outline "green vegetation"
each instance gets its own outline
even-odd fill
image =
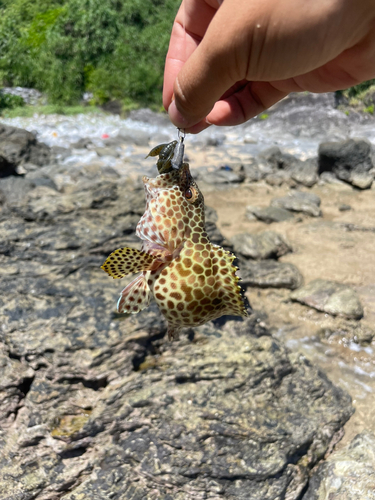
[[[269,116],[269,114],[265,113],[263,113],[259,115],[258,114],[258,118],[261,120],[266,120]]]
[[[7,94],[3,94],[1,90],[0,91],[0,114],[1,112],[2,114],[3,110],[8,110],[21,107],[24,105],[24,101],[21,97]]]
[[[35,114],[40,115],[59,114],[60,115],[71,115],[95,113],[103,113],[101,109],[95,106],[89,106],[79,105],[69,106],[58,104],[52,105],[43,105],[39,106],[29,105],[25,105],[21,107],[14,107],[10,109],[0,109],[0,116],[5,118],[24,117],[31,117],[35,115]]]
[[[48,95],[49,102],[53,104],[76,104],[86,90],[94,94],[93,102],[98,105],[114,99],[124,102],[127,106],[136,105],[160,106],[164,62],[173,21],[180,0],[38,0],[0,0],[0,84],[11,86],[20,86],[36,88]]]

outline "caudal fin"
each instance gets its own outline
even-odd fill
[[[151,296],[151,291],[147,283],[144,273],[143,273],[137,277],[123,289],[123,290],[118,301],[117,308],[119,313],[128,313],[135,314],[139,312],[149,305],[150,300]]]
[[[146,271],[150,269],[155,257],[139,250],[126,247],[118,249],[111,253],[104,263],[101,267],[102,269],[115,279],[122,278],[127,275],[141,271]]]

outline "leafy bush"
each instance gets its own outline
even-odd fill
[[[25,104],[23,98],[19,96],[7,94],[5,94],[0,89],[0,112],[5,109],[11,109],[22,106]]]
[[[18,85],[36,88],[47,93],[50,102],[69,104],[77,102],[85,91],[93,92],[95,102],[102,103],[114,99],[133,101],[147,105],[160,103],[164,62],[173,20],[180,0],[43,0],[36,2],[32,0],[0,0],[0,79],[8,85]]]

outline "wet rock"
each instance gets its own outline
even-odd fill
[[[254,217],[266,223],[281,222],[287,220],[293,219],[294,217],[292,213],[288,210],[281,208],[271,206],[269,207],[264,207],[264,208],[248,206],[246,209],[246,215],[250,220]]]
[[[0,124],[0,165],[5,162],[16,167],[22,162],[28,162],[40,166],[45,165],[50,161],[51,155],[50,148],[46,145],[37,141],[35,135],[23,129]]]
[[[365,431],[356,436],[349,445],[342,449],[333,453],[324,463],[319,466],[311,478],[309,486],[303,500],[348,500],[371,499],[375,498],[375,435]]]
[[[0,496],[22,494],[45,496],[57,490],[70,500],[92,496],[104,500],[116,494],[120,498],[146,498],[151,494],[157,499],[195,499],[219,493],[227,498],[253,500],[263,499],[275,500],[284,494],[296,500],[307,483],[309,470],[322,458],[335,434],[352,413],[349,396],[330,382],[301,356],[291,356],[282,344],[256,326],[256,317],[243,322],[227,322],[222,331],[216,329],[207,338],[202,333],[195,344],[186,340],[170,344],[155,336],[153,342],[159,353],[156,357],[145,330],[125,319],[127,335],[121,339],[110,335],[104,343],[83,330],[79,343],[52,351],[48,346],[39,356],[39,369],[26,374],[27,385],[10,372],[4,385],[18,383],[23,389],[22,409],[15,424],[6,431],[0,474]],[[15,453],[10,456],[6,448],[11,442]],[[160,480],[161,475],[168,483]]]
[[[303,161],[298,160],[293,163],[290,174],[292,179],[298,183],[303,185],[307,187],[311,187],[318,182],[318,168],[317,159],[314,158]]]
[[[209,184],[219,184],[238,183],[242,183],[245,178],[245,174],[240,172],[235,172],[230,166],[224,166],[212,172],[208,172],[203,174],[199,176],[202,181]]]
[[[319,172],[331,171],[340,179],[362,189],[365,189],[371,186],[371,177],[373,180],[373,176],[369,171],[373,168],[372,151],[371,145],[368,141],[361,139],[349,139],[349,140],[338,142],[328,142],[320,144],[319,149]]]
[[[372,325],[367,324],[362,321],[353,321],[343,320],[340,324],[335,327],[322,328],[320,332],[321,337],[331,342],[335,341],[344,345],[350,344],[352,349],[356,349],[355,344],[357,344],[363,347],[368,347],[375,339],[375,331]]]
[[[292,251],[290,244],[280,235],[272,231],[264,231],[264,232],[257,234],[244,233],[233,236],[230,240],[234,248],[234,252],[242,255],[242,256],[256,260],[263,259],[278,258]]]
[[[25,499],[63,497],[67,500],[122,498],[173,500],[194,500],[219,496],[227,499],[256,500],[298,499],[307,484],[310,471],[324,456],[336,434],[352,414],[350,396],[333,384],[303,357],[289,352],[282,343],[271,336],[254,315],[243,321],[228,321],[220,328],[210,324],[190,331],[177,342],[171,343],[166,339],[166,324],[155,303],[136,316],[116,313],[118,293],[133,277],[114,281],[99,268],[110,252],[122,246],[141,248],[134,231],[145,206],[143,189],[131,181],[106,178],[97,165],[79,168],[57,166],[40,168],[42,174],[57,181],[57,176],[72,176],[72,187],[61,192],[46,185],[32,186],[34,172],[21,179],[22,185],[9,186],[0,217],[0,498]],[[208,222],[215,224],[217,216],[213,210],[207,209]],[[11,190],[20,192],[16,204],[10,201]],[[286,266],[266,260],[263,264]]]
[[[271,206],[276,207],[283,208],[290,211],[295,212],[304,213],[310,216],[317,217],[321,216],[320,205],[321,201],[319,197],[312,193],[308,193],[294,190],[288,193],[288,195],[280,198],[274,198],[271,202]]]
[[[345,285],[335,282],[321,279],[317,279],[304,286],[304,287],[292,293],[291,299],[319,310],[336,316],[337,315],[349,318],[360,319],[363,315],[363,308],[356,292],[351,288]]]
[[[119,130],[116,139],[121,141],[122,143],[129,144],[133,144],[139,146],[148,146],[150,137],[148,133],[141,130],[133,129],[123,128]]]
[[[272,260],[267,260],[256,262],[246,261],[240,260],[240,267],[241,285],[246,287],[275,288],[280,288],[295,289],[301,286],[303,282],[303,278],[297,267],[290,263],[283,263]]]

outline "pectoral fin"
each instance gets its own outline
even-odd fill
[[[117,308],[119,313],[128,313],[135,314],[139,312],[149,305],[150,300],[151,296],[151,292],[146,280],[144,272],[137,277],[123,289],[123,290],[118,301]]]
[[[126,247],[118,249],[111,253],[104,263],[101,267],[102,269],[115,279],[122,278],[127,275],[141,271],[146,271],[150,269],[156,257],[148,254],[148,253],[135,249]]]

